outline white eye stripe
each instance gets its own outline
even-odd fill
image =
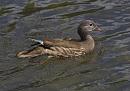
[[[92,31],[92,27],[94,26],[85,26],[83,27],[89,31]]]

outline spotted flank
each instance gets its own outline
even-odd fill
[[[72,48],[58,47],[50,47],[50,49],[46,49],[42,47],[38,47],[31,49],[31,50],[19,52],[17,55],[19,57],[34,57],[42,55],[48,55],[49,58],[50,56],[53,57],[75,57],[73,56],[77,57],[75,56],[81,56],[79,55],[85,54],[85,49],[83,48],[75,49],[77,48]]]
[[[68,57],[79,56],[83,54],[85,54],[85,49],[83,48],[75,49],[77,48],[72,48],[58,47],[52,47],[49,49],[53,51],[58,54],[56,56]],[[54,54],[54,56],[55,56],[55,55]]]

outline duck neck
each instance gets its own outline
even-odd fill
[[[82,41],[86,41],[93,40],[92,36],[88,34],[87,35],[83,37],[82,35],[81,40]]]
[[[86,41],[88,38],[88,34],[80,36],[81,40],[82,41]]]
[[[88,40],[89,36],[90,36],[88,32],[85,31],[80,28],[78,28],[78,33],[81,39],[81,41],[85,41]]]

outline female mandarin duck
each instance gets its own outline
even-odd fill
[[[34,41],[39,43],[41,45],[38,45],[34,48],[30,50],[22,51],[17,54],[18,57],[35,57],[41,55],[47,55],[53,57],[69,57],[78,56],[91,52],[94,48],[95,44],[94,40],[90,34],[88,33],[91,31],[101,31],[101,29],[97,26],[95,22],[91,20],[84,20],[86,21],[82,21],[80,25],[78,27],[78,31],[77,31],[80,37],[80,39],[78,40],[74,40],[70,38],[71,39],[44,39],[43,41],[32,39]]]

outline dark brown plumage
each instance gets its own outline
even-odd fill
[[[28,50],[22,51],[17,54],[18,57],[35,57],[41,55],[46,55],[53,57],[70,57],[84,55],[82,54],[88,53],[94,49],[95,44],[93,39],[89,33],[91,31],[100,31],[101,29],[97,27],[97,26],[93,21],[89,20],[84,20],[86,21],[82,21],[80,25],[78,27],[78,33],[80,37],[80,39],[78,40],[74,40],[70,38],[68,39],[48,39],[46,38],[42,41],[33,39],[33,41],[35,41],[41,43],[41,44],[30,50]]]

